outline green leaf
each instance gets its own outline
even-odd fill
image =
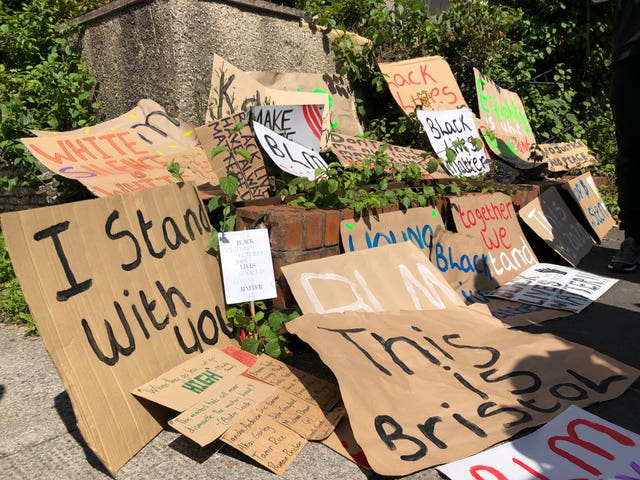
[[[245,339],[243,343],[241,345],[241,349],[245,351],[249,352],[255,355],[259,352],[258,351],[260,344],[259,340],[254,338],[249,337]]]
[[[210,158],[214,158],[218,155],[223,152],[227,152],[228,150],[227,146],[221,145],[215,147],[211,150],[210,157]]]
[[[247,150],[243,148],[238,148],[234,150],[234,152],[244,158],[247,162],[251,163],[252,162],[252,158],[251,153]]]
[[[279,341],[277,338],[270,340],[265,344],[265,353],[271,357],[275,358],[279,358],[282,354],[282,349]]]
[[[264,311],[260,311],[256,312],[253,318],[255,322],[259,322],[263,319],[265,315]]]
[[[228,197],[232,197],[236,192],[238,188],[239,184],[238,179],[232,176],[228,176],[220,178],[220,186],[223,191]]]

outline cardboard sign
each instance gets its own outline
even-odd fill
[[[443,309],[449,306],[462,306],[463,302],[421,250],[410,242],[405,242],[397,244],[385,246],[309,261],[288,265],[282,268],[288,284],[300,308],[303,313],[329,313],[356,310],[365,312],[434,309]]]
[[[250,111],[249,120],[254,121],[268,128],[278,134],[292,141],[316,152],[320,151],[320,143],[322,132],[322,117],[323,105],[293,105],[287,106],[273,105],[253,106]]]
[[[352,88],[345,76],[337,74],[300,72],[247,72],[248,75],[266,87],[285,91],[308,92],[325,95],[329,109],[329,116],[330,128],[332,132],[338,132],[348,135],[357,135],[362,133],[362,129],[355,106],[355,96]]]
[[[217,388],[217,385],[229,380],[234,381],[247,369],[245,365],[215,348],[210,348],[204,352],[163,373],[159,376],[132,390],[133,395],[144,398],[179,412],[186,410],[205,396],[209,397],[209,392]]]
[[[212,65],[212,79],[208,105],[205,118],[207,124],[215,119],[220,119],[237,113],[246,111],[250,108],[259,105],[323,105],[323,137],[321,143],[323,147],[326,143],[327,136],[330,129],[330,111],[327,94],[321,93],[315,93],[280,90],[266,87],[241,70],[218,55],[214,54]]]
[[[279,168],[285,172],[295,176],[304,177],[313,180],[322,175],[317,173],[317,169],[327,170],[328,166],[320,154],[287,139],[258,123],[252,122],[254,133],[264,151],[269,157]]]
[[[506,284],[492,292],[492,296],[544,307],[571,311],[575,313],[580,312],[603,294],[616,283],[617,279],[607,278],[572,268],[551,264],[541,263],[531,267]]]
[[[227,304],[233,304],[273,298],[277,296],[274,273],[268,232],[267,228],[232,232],[218,232],[221,264]]]
[[[191,148],[198,146],[198,142],[192,125],[187,121],[169,115],[162,106],[150,99],[141,99],[134,108],[118,117],[98,124],[66,132],[59,132],[32,130],[33,134],[37,136],[79,134],[89,135],[93,134],[120,131],[131,129],[135,131],[138,138],[144,142],[148,148],[157,145],[167,145],[173,150],[179,150]]]
[[[557,190],[553,187],[545,190],[537,197],[519,210],[519,216],[543,241],[572,265],[576,266],[579,262],[590,250],[594,244],[594,240],[582,226],[571,212]]]
[[[225,346],[233,343],[233,333],[224,316],[221,278],[215,257],[206,254],[210,227],[207,214],[192,183],[151,189],[134,194],[80,202],[2,215],[2,229],[15,270],[43,341],[69,394],[83,438],[111,473],[115,472],[163,428],[150,412],[129,391],[154,378],[211,345]]]
[[[399,163],[402,165],[417,164],[422,172],[424,178],[449,178],[449,176],[439,164],[436,171],[429,173],[429,163],[436,160],[436,158],[433,153],[385,143],[363,138],[349,136],[332,132],[331,137],[331,151],[335,154],[342,166],[347,166],[354,163],[359,166],[371,164],[371,160],[377,152],[382,151],[388,156],[390,163]]]
[[[588,148],[582,140],[578,139],[571,142],[541,144],[537,146],[537,152],[542,156],[542,160],[548,163],[548,170],[554,172],[564,171],[572,169],[583,168],[594,164],[598,161],[594,156],[590,154]]]
[[[348,312],[341,314],[306,314],[287,323],[287,329],[298,336],[318,352],[322,361],[335,373],[355,437],[374,471],[381,475],[405,475],[477,452],[505,439],[524,429],[545,423],[571,404],[583,406],[619,396],[639,377],[639,371],[586,347],[546,334],[533,334],[507,329],[487,321],[488,317],[465,307],[454,307],[434,312],[422,311],[390,313]]]
[[[443,160],[443,165],[453,176],[458,177],[474,176],[486,173],[490,170],[488,159],[486,158],[483,145],[477,146],[473,143],[473,139],[480,139],[480,135],[475,125],[471,111],[467,108],[436,111],[418,110],[416,114],[428,136],[435,153]],[[446,153],[447,149],[453,150],[457,156],[452,162],[448,161]]]
[[[423,109],[451,109],[467,106],[454,76],[446,60],[440,56],[431,56],[390,63],[378,63],[380,70],[384,74],[391,92],[394,98],[405,114],[409,115],[419,106]]]
[[[577,202],[589,225],[595,233],[599,241],[603,240],[607,233],[614,227],[616,223],[604,203],[597,187],[590,173],[586,173],[568,181],[565,187],[570,193],[573,199]]]
[[[245,112],[240,113],[218,120],[210,122],[196,129],[196,133],[216,173],[219,178],[226,177],[229,172],[233,172],[238,177],[239,185],[236,194],[238,200],[250,200],[269,197],[269,181],[263,158],[254,136],[247,122]]]
[[[346,253],[401,242],[410,241],[428,254],[431,244],[431,237],[438,226],[444,227],[442,219],[437,210],[432,207],[422,207],[420,208],[410,208],[404,212],[399,211],[361,217],[357,220],[351,219],[342,221],[340,225],[340,232],[342,248]]]
[[[211,167],[204,152],[198,147],[178,151],[179,147],[166,138],[164,143],[156,142],[150,144],[144,140],[136,130],[129,129],[105,133],[94,132],[51,135],[20,139],[38,161],[51,171],[62,176],[79,181],[98,197],[118,195],[180,182],[168,172],[166,165],[174,161],[180,163],[184,180],[193,181],[199,185],[210,185],[218,183],[218,179]]]
[[[500,87],[490,79],[474,68],[477,95],[481,121],[492,131],[494,135],[484,135],[485,140],[494,154],[507,161],[514,158],[525,161],[529,159],[532,149],[536,142],[533,132],[529,123],[520,97],[515,93]]]
[[[463,233],[480,238],[487,250],[492,273],[498,284],[503,284],[510,280],[530,266],[537,263],[537,259],[527,241],[518,222],[512,202],[507,195],[500,193],[478,195],[468,195],[457,197],[449,197],[453,219],[458,233]]]
[[[544,480],[581,478],[587,480],[608,479],[631,480],[640,476],[640,436],[630,431],[596,416],[576,406],[571,406],[550,422],[533,433],[462,460],[436,468],[452,480],[471,480],[484,478],[485,473],[495,479],[528,480],[534,478]]]
[[[282,474],[305,446],[307,442],[303,437],[293,431],[281,426],[278,422],[267,416],[256,412],[230,427],[222,437],[222,441],[235,448],[276,474]]]

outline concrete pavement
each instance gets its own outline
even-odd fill
[[[109,475],[83,441],[78,429],[68,396],[40,339],[25,337],[23,328],[0,323],[0,479],[109,479]],[[595,246],[579,266],[583,270],[622,279],[596,303],[581,313],[525,328],[532,333],[549,332],[572,341],[587,345],[640,369],[640,272],[624,275],[612,275],[605,265],[623,238],[618,230],[613,230],[602,245]],[[273,479],[277,477],[230,447],[217,442],[203,449],[173,431],[164,430],[116,474],[119,480],[138,479]],[[330,479],[352,480],[384,478],[364,470],[320,444],[310,442],[281,478],[286,479]],[[616,399],[587,408],[593,413],[640,434],[640,383],[636,382],[625,394]],[[431,480],[442,478],[435,470],[431,469],[404,477],[408,479]],[[297,366],[304,368],[318,364],[312,351],[299,356]]]

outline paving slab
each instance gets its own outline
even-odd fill
[[[90,480],[111,478],[85,443],[78,430],[69,398],[39,337],[26,337],[24,328],[0,323],[0,479],[75,479]],[[578,268],[621,280],[596,302],[579,314],[524,328],[531,333],[552,333],[569,340],[587,345],[640,369],[638,350],[640,332],[640,272],[613,276],[606,268],[607,261],[615,252],[622,238],[621,232],[613,230],[601,245],[595,246]],[[164,430],[125,465],[116,475],[118,480],[171,479],[175,478],[200,480],[235,479],[273,479],[277,477],[242,454],[219,442],[202,448],[172,430]],[[387,478],[362,469],[321,444],[309,443],[280,478],[284,480],[316,479],[371,480]],[[587,408],[593,413],[640,434],[640,415],[636,414],[640,401],[640,383],[636,382],[625,394],[616,399]],[[317,374],[330,375],[312,352],[306,352],[297,359],[296,366]],[[414,480],[436,480],[442,478],[433,468],[403,478]]]

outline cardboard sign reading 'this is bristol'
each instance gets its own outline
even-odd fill
[[[568,181],[565,186],[579,206],[585,217],[588,223],[593,230],[600,241],[604,238],[611,228],[615,226],[615,222],[604,203],[596,185],[590,173],[586,173]]]
[[[405,114],[410,115],[418,105],[423,109],[451,109],[467,106],[454,76],[446,60],[440,56],[432,56],[428,57],[418,58],[392,63],[378,63],[379,68],[384,75],[394,98]]]
[[[233,232],[222,232],[218,233],[221,262],[226,300],[228,304],[233,304],[273,298],[277,296],[268,232],[266,228]]]
[[[531,265],[537,263],[537,259],[527,241],[518,222],[514,208],[510,199],[507,195],[500,193],[495,193],[484,195],[471,195],[456,197],[450,197],[451,209],[457,231],[481,238],[486,248],[493,276],[499,284],[504,284]]]
[[[442,168],[439,163],[435,171],[429,173],[429,164],[437,160],[433,153],[385,143],[358,137],[353,137],[333,132],[331,135],[331,150],[337,157],[342,166],[347,166],[353,164],[360,166],[366,166],[372,163],[371,160],[377,152],[382,151],[388,156],[390,164],[398,163],[402,165],[416,164],[420,169],[424,178],[449,178],[449,176]]]
[[[269,181],[263,158],[250,127],[247,123],[245,113],[241,112],[234,115],[210,122],[196,129],[196,133],[218,177],[226,177],[229,172],[237,176],[239,184],[235,194],[238,200],[251,200],[269,197]]]
[[[156,188],[137,193],[6,214],[1,217],[2,229],[15,270],[43,341],[69,393],[83,438],[111,473],[115,472],[162,429],[158,421],[129,391],[158,376],[211,345],[225,346],[233,343],[233,332],[225,320],[220,273],[215,258],[206,253],[210,235],[208,216],[193,185],[189,183]]]
[[[579,262],[590,250],[594,243],[593,239],[586,231],[571,212],[557,190],[552,187],[547,189],[537,197],[519,210],[519,216],[542,240],[572,265],[576,266]]]
[[[472,116],[471,110],[467,108],[436,111],[422,110],[417,110],[417,116],[428,136],[435,153],[443,160],[444,167],[455,177],[474,176],[489,172],[489,164],[484,152],[484,144],[480,141],[480,137]],[[452,161],[447,161],[446,149],[451,149],[456,155]],[[479,140],[474,144],[474,139]]]
[[[289,140],[258,123],[254,121],[252,124],[255,135],[263,149],[269,157],[281,170],[295,176],[304,177],[314,181],[318,176],[316,172],[318,169],[327,170],[328,166],[319,153],[313,151],[303,146]]]
[[[630,431],[596,416],[576,406],[571,406],[558,416],[535,432],[464,459],[441,466],[436,468],[453,480],[476,480],[485,473],[493,478],[514,480],[547,479],[602,478],[622,480],[631,480],[640,476],[640,435]]]
[[[306,314],[287,323],[287,329],[309,344],[336,376],[355,438],[375,471],[382,475],[404,475],[478,452],[524,429],[545,423],[571,404],[583,406],[620,396],[640,375],[639,371],[586,347],[546,334],[533,334],[507,329],[491,322],[491,318],[466,307],[454,307],[439,311],[385,312],[346,312],[342,314]]]
[[[439,226],[444,227],[442,219],[437,210],[431,207],[410,208],[405,212],[400,211],[364,216],[358,219],[342,220],[340,227],[340,234],[343,251],[350,252],[377,247],[383,245],[400,243],[406,241],[410,241],[428,254],[434,230]]]
[[[284,274],[296,300],[303,313],[327,313],[354,310],[371,312],[378,311],[395,311],[411,309],[443,309],[448,306],[465,305],[462,301],[420,249],[410,242],[404,242],[325,258],[288,265],[282,268]]]
[[[507,161],[514,158],[525,161],[529,159],[532,148],[536,142],[533,132],[529,123],[521,100],[517,94],[496,85],[493,81],[474,68],[480,118],[485,127],[492,131],[493,135],[485,133],[484,137],[491,150],[498,156]]]

